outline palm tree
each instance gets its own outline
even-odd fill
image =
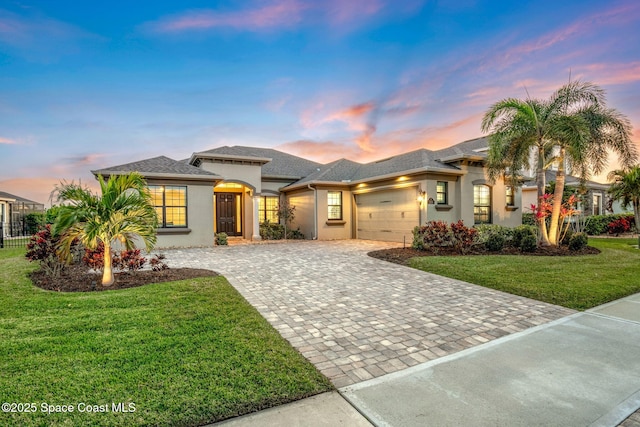
[[[61,204],[58,215],[52,229],[54,235],[61,235],[60,252],[62,257],[69,259],[71,243],[77,238],[88,248],[95,249],[100,243],[104,243],[104,266],[102,283],[105,287],[114,283],[111,254],[112,244],[117,239],[129,250],[135,248],[135,237],[142,239],[148,251],[152,250],[156,242],[157,215],[151,201],[146,182],[140,174],[134,172],[127,175],[114,176],[106,181],[100,174],[97,178],[101,189],[102,196],[95,195],[89,190],[73,183],[66,183],[56,187],[57,199]]]
[[[636,157],[635,146],[630,140],[630,125],[627,119],[615,110],[605,108],[604,91],[594,84],[575,81],[561,87],[547,100],[528,99],[524,101],[512,98],[500,101],[491,106],[485,114],[482,123],[483,132],[491,132],[488,160],[489,176],[493,180],[508,171],[512,182],[516,184],[519,171],[530,167],[531,151],[536,164],[536,179],[539,201],[544,194],[545,182],[545,170],[557,164],[555,191],[550,223],[548,232],[544,220],[539,221],[540,233],[543,244],[557,245],[559,238],[559,224],[565,180],[565,161],[569,164],[577,175],[586,180],[592,171],[598,174],[605,167],[609,149],[616,151],[623,163],[627,164]]]
[[[604,91],[592,83],[576,81],[563,86],[551,96],[550,102],[556,109],[560,110],[557,119],[561,137],[555,141],[558,150],[556,180],[556,185],[550,222],[549,239],[557,244],[559,237],[559,226],[567,163],[574,174],[585,180],[593,174],[600,174],[606,166],[610,151],[614,151],[623,165],[627,166],[633,163],[637,156],[635,144],[630,140],[631,128],[629,120],[615,109],[606,108],[605,103]]]
[[[617,200],[621,200],[623,209],[627,209],[630,204],[633,209],[635,221],[636,229],[638,233],[638,243],[640,249],[640,165],[635,166],[624,170],[614,170],[609,173],[608,178],[613,181],[609,191],[613,199]]]
[[[532,99],[521,100],[513,98],[508,98],[493,104],[485,114],[482,121],[482,131],[491,133],[489,140],[488,169],[490,178],[493,182],[502,175],[509,175],[509,180],[513,186],[520,181],[519,173],[524,169],[530,169],[532,160],[535,165],[538,201],[542,198],[545,192],[545,171],[548,167],[549,160],[553,145],[553,136],[554,130],[548,104],[543,101]],[[540,236],[544,244],[549,244],[548,235],[545,221],[539,221]]]

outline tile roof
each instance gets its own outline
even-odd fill
[[[294,183],[297,184],[316,181],[329,182],[336,182],[351,181],[354,175],[363,165],[359,163],[345,159],[340,159],[324,165],[320,165],[317,169],[305,177]]]
[[[272,160],[262,166],[262,177],[283,177],[302,178],[314,172],[317,168],[323,166],[319,163],[273,149],[257,147],[237,146],[225,146],[193,154],[196,156],[199,154],[214,154],[231,155],[244,157],[269,158]]]
[[[29,203],[41,204],[41,203],[31,200],[9,193],[2,191],[0,191],[0,198],[5,199],[14,199],[15,201]]]
[[[455,145],[434,152],[435,158],[439,160],[455,157],[474,156],[486,157],[486,151],[488,148],[488,137],[481,137],[465,141]]]
[[[165,156],[160,156],[152,158],[92,171],[94,175],[100,174],[105,175],[127,172],[138,172],[145,176],[157,175],[178,176],[184,177],[189,176],[203,178],[209,178],[213,179],[222,177],[215,174],[185,163],[171,159]]]
[[[582,183],[580,178],[572,175],[565,175],[565,185],[568,186],[574,186],[572,187],[580,186]],[[584,185],[589,188],[602,189],[608,189],[611,184],[601,183],[589,180],[585,180]],[[552,182],[556,181],[556,171],[552,170],[545,170],[545,181],[548,185],[551,181]],[[535,178],[528,180],[524,182],[524,185],[528,187],[535,187],[537,186]]]

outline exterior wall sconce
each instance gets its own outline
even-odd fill
[[[420,207],[423,207],[424,203],[426,199],[426,192],[421,190],[419,190],[418,193],[417,200],[420,204]]]

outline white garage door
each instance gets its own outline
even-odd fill
[[[419,205],[416,199],[416,188],[411,188],[381,191],[356,195],[357,215],[357,237],[361,239],[401,242],[406,238],[406,242],[410,244],[412,240],[412,229],[419,224]]]

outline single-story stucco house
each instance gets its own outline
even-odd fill
[[[422,149],[364,164],[344,159],[322,164],[273,149],[241,146],[226,146],[195,153],[188,159],[180,161],[162,156],[93,171],[106,177],[136,171],[146,177],[161,223],[158,233],[158,247],[213,245],[215,232],[256,240],[260,238],[258,225],[266,220],[277,221],[277,205],[285,200],[295,207],[295,218],[291,227],[300,229],[308,239],[366,239],[412,243],[412,228],[432,220],[456,221],[462,219],[466,225],[490,223],[512,226],[521,225],[521,191],[500,181],[490,183],[484,166],[487,148],[487,138],[478,138],[436,151]]]
[[[565,175],[565,188],[571,188],[576,190],[580,190],[582,200],[577,207],[585,216],[596,215],[602,215],[612,213],[623,213],[628,211],[623,209],[620,202],[612,199],[608,192],[610,185],[588,180],[583,181],[578,177],[570,175]],[[522,193],[522,205],[524,213],[532,213],[531,205],[537,205],[537,186],[534,178],[524,182],[521,189]],[[555,171],[545,171],[545,178],[547,184],[556,180]]]

